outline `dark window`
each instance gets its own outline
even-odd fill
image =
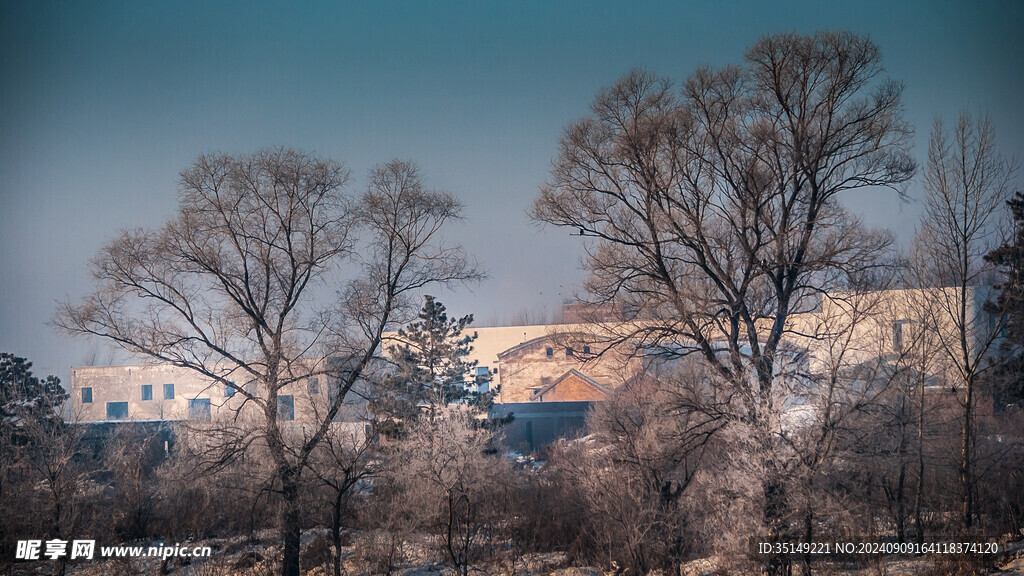
[[[589,345],[585,345],[583,348],[583,353],[586,354],[590,354],[591,350]]]
[[[308,390],[309,394],[319,394],[319,383],[318,378],[310,378],[308,382]]]
[[[278,407],[277,416],[278,420],[284,420],[289,421],[294,420],[294,401],[292,395],[282,395],[278,397]]]
[[[211,417],[211,404],[210,399],[189,399],[189,420],[210,421]]]
[[[174,387],[173,383],[163,384],[163,391],[164,399],[170,400],[175,398]]]
[[[901,319],[893,322],[893,345],[892,347],[894,352],[899,353],[903,352],[903,326],[912,322],[907,319]]]
[[[85,387],[81,389],[81,399],[82,403],[93,403],[93,391],[91,387]]]
[[[553,348],[549,347],[547,347],[546,350],[546,356],[551,357],[553,356]]]
[[[113,420],[124,419],[128,417],[128,402],[107,402],[106,407],[106,416],[108,420]]]
[[[141,385],[141,399],[144,401],[148,401],[153,399],[153,394],[152,385]]]
[[[225,384],[224,395],[226,397],[233,397],[237,391],[232,380],[226,386]]]
[[[566,357],[573,356],[573,348],[571,347],[567,347],[566,350]]]

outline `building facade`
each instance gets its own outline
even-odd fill
[[[589,402],[606,400],[621,384],[643,372],[645,360],[630,343],[607,346],[607,324],[566,324],[473,328],[477,336],[468,359],[477,362],[476,373],[467,376],[486,376],[490,386],[501,386],[496,403]],[[823,299],[816,311],[790,316],[785,341],[787,350],[813,373],[828,373],[839,362],[851,367],[878,358],[901,358],[925,348],[940,349],[945,341],[952,341],[959,327],[941,308],[956,310],[960,305],[953,289],[921,290],[908,289],[852,294],[837,294]],[[189,370],[167,365],[139,365],[104,367],[78,367],[72,369],[72,418],[85,422],[128,420],[188,420],[215,421],[220,418],[234,418],[244,411],[262,409],[238,391],[251,389],[259,398],[257,383],[228,375],[217,382]],[[323,369],[324,360],[303,367],[310,375],[297,374],[295,381],[281,390],[276,409],[280,421],[309,421],[323,415],[337,391],[337,379],[315,374]],[[985,311],[984,304],[993,295],[990,288],[971,289],[965,306],[970,321],[967,327],[972,350],[979,350],[993,330],[998,331],[1002,320]],[[365,409],[356,393],[340,418],[356,422]],[[929,381],[944,382],[947,368],[937,361],[934,366],[920,367],[935,376]],[[396,342],[398,333],[388,333],[385,341]],[[998,353],[998,343],[990,344],[988,353]]]
[[[224,369],[224,380],[213,380],[190,369],[164,364],[122,366],[78,367],[72,368],[72,420],[79,422],[136,421],[181,421],[214,422],[219,420],[258,417],[265,407],[246,397],[245,391],[259,398],[265,398],[258,382],[244,378],[244,371]],[[322,420],[338,391],[338,379],[324,373],[325,367],[338,363],[332,360],[309,361],[300,369],[303,373],[292,375],[294,380],[279,390],[275,410],[278,420],[284,422],[304,422]],[[335,421],[357,421],[365,408],[358,394],[351,394]]]

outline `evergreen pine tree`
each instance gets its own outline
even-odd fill
[[[468,404],[486,410],[493,401],[496,391],[479,392],[480,386],[490,381],[490,375],[475,375],[477,363],[468,359],[478,335],[474,332],[470,334],[465,332],[473,320],[472,314],[457,318],[449,318],[445,306],[428,294],[417,320],[398,332],[401,344],[390,347],[389,354],[395,364],[389,398],[379,400],[376,409],[401,419],[415,419],[424,409],[432,416],[439,407],[456,403]]]
[[[3,351],[0,355],[0,421],[5,429],[9,427],[16,429],[30,422],[43,424],[49,428],[63,424],[60,411],[68,397],[67,392],[61,387],[59,378],[52,376],[41,379],[33,375],[31,370],[32,362]]]
[[[1006,243],[988,254],[985,259],[1000,267],[1006,280],[997,287],[1001,290],[994,302],[988,302],[986,306],[990,312],[1005,316],[1005,329],[1002,347],[1011,354],[1005,362],[996,369],[998,395],[1003,402],[1009,403],[1024,399],[1024,325],[1024,194],[1017,192],[1013,198],[1007,201],[1014,221],[1013,236]]]

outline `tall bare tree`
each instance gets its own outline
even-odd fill
[[[415,166],[396,160],[372,170],[366,192],[356,199],[346,190],[350,172],[338,163],[289,149],[264,150],[248,156],[202,155],[181,176],[178,215],[161,229],[127,231],[100,252],[91,265],[98,287],[80,303],[61,306],[55,323],[71,333],[101,337],[143,358],[187,368],[242,396],[242,405],[253,407],[250,427],[245,417],[210,429],[211,466],[223,465],[246,450],[265,450],[273,463],[282,501],[281,528],[284,576],[298,576],[301,525],[299,484],[311,454],[326,437],[349,392],[372,371],[385,331],[407,319],[417,291],[431,284],[470,280],[480,275],[458,247],[442,246],[440,232],[445,223],[459,218],[461,206],[450,194],[426,190]],[[287,387],[320,375],[332,381],[327,405],[313,407],[313,420],[291,426],[278,421],[279,399]],[[317,306],[315,287],[323,287],[344,273],[337,305]],[[326,362],[327,356],[341,356],[341,363]]]
[[[945,373],[961,393],[962,409],[959,481],[963,529],[970,528],[975,510],[973,469],[975,441],[974,436],[977,385],[979,376],[988,368],[993,345],[1006,322],[1005,313],[985,311],[984,303],[991,295],[987,289],[996,279],[996,264],[983,258],[1004,242],[1009,231],[1006,207],[1015,166],[1003,158],[996,148],[993,125],[987,116],[976,118],[963,111],[951,132],[940,119],[936,119],[930,138],[924,192],[924,216],[916,237],[913,256],[915,281],[922,287],[923,309],[928,311],[928,321],[936,336],[945,361]]]
[[[911,130],[901,117],[901,85],[883,78],[880,51],[870,40],[847,33],[820,33],[810,36],[787,34],[764,37],[748,50],[744,65],[698,70],[676,94],[670,82],[644,72],[631,72],[596,97],[591,114],[566,128],[551,179],[535,201],[532,214],[537,220],[571,228],[587,239],[588,291],[598,302],[618,300],[642,322],[618,336],[670,354],[700,354],[732,392],[731,417],[751,425],[756,446],[767,464],[765,518],[777,536],[784,507],[782,463],[773,457],[781,436],[776,385],[784,340],[792,332],[791,315],[813,309],[821,292],[868,279],[891,242],[890,235],[868,231],[839,202],[844,193],[870,187],[889,188],[900,194],[916,167],[908,152]]]
[[[343,559],[342,544],[342,532],[345,510],[354,490],[359,483],[368,479],[378,472],[378,463],[377,444],[374,439],[376,424],[365,424],[370,430],[355,430],[351,428],[333,428],[313,456],[310,463],[310,468],[328,494],[329,498],[331,537],[334,546],[333,561],[333,576],[341,576]],[[367,421],[371,418],[368,414]]]

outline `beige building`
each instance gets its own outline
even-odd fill
[[[794,319],[790,341],[807,349],[810,353],[812,373],[827,370],[841,352],[844,363],[853,364],[881,357],[895,359],[927,361],[926,372],[941,375],[953,358],[961,361],[961,328],[958,318],[962,308],[968,353],[974,358],[1000,354],[1001,333],[1005,320],[998,315],[985,309],[985,303],[995,297],[992,287],[969,287],[966,302],[961,303],[960,292],[957,288],[888,290],[858,294],[834,294],[823,300],[820,310],[813,314],[804,314]]]
[[[241,370],[236,370],[237,377],[225,376],[235,387],[206,378],[189,369],[160,364],[126,366],[76,367],[72,369],[72,408],[75,419],[85,422],[124,420],[216,420],[220,418],[233,418],[242,409],[245,397],[234,388],[256,384],[245,381]],[[601,333],[600,326],[581,324],[475,328],[478,337],[469,358],[478,362],[476,375],[487,374],[490,378],[489,386],[502,385],[498,402],[524,402],[551,398],[552,394],[534,396],[535,392],[575,370],[610,391],[639,369],[641,361],[611,352],[594,359],[598,349],[590,350],[587,335]],[[280,419],[304,421],[326,411],[334,383],[322,375],[299,379],[282,390],[278,410]],[[356,408],[350,407],[343,418],[355,418]],[[259,409],[251,402],[243,409],[250,411]],[[563,385],[557,393],[564,396],[568,389]],[[390,333],[385,336],[393,341],[398,333]]]
[[[560,378],[570,370],[576,370],[609,389],[613,389],[640,370],[641,360],[628,354],[624,345],[607,351],[597,342],[608,339],[607,328],[599,324],[568,324],[538,325],[470,328],[465,333],[478,335],[467,360],[477,362],[477,372],[469,377],[489,375],[488,389],[500,388],[496,403],[537,401],[541,398],[533,396],[534,392]],[[398,333],[392,332],[384,336],[392,342],[398,339]]]
[[[243,370],[225,371],[224,382],[211,380],[192,370],[164,364],[126,366],[76,367],[72,369],[72,418],[80,422],[170,420],[213,421],[255,416],[264,408],[253,401],[247,401],[243,389],[260,397],[258,386],[254,381],[246,381]],[[329,404],[337,390],[337,381],[325,375],[297,376],[295,381],[282,388],[278,396],[276,411],[279,421],[319,421],[318,414],[326,414]],[[353,394],[353,402],[348,402],[338,419],[349,420],[357,418],[360,408]],[[322,371],[327,361],[311,362],[305,368],[310,375]]]
[[[643,370],[643,360],[625,345],[608,348],[597,344],[607,333],[605,324],[568,324],[472,328],[478,336],[468,359],[478,361],[476,376],[489,375],[491,386],[501,386],[498,403],[600,400]],[[937,290],[889,290],[858,295],[838,294],[823,299],[817,311],[791,316],[785,347],[802,358],[809,373],[822,373],[836,368],[838,362],[848,367],[876,358],[903,357],[930,346],[933,352],[955,339],[957,330],[945,309],[954,310],[959,306],[954,289]],[[242,408],[244,397],[235,388],[255,384],[225,376],[235,387],[203,378],[190,370],[164,365],[106,367],[79,367],[72,370],[72,394],[74,418],[88,422],[112,420],[214,420],[236,416]],[[280,420],[306,421],[324,412],[337,387],[327,376],[300,377],[282,390],[277,409]],[[977,349],[990,333],[999,328],[1000,319],[984,311],[983,303],[993,294],[990,288],[971,289],[967,307],[972,349]],[[347,407],[343,418],[357,420],[359,407]],[[944,370],[941,365],[921,368],[936,375]],[[939,330],[924,330],[925,325],[938,326]],[[259,409],[251,401],[245,410]],[[397,332],[385,335],[394,342]],[[989,352],[996,353],[998,346],[991,346]]]

